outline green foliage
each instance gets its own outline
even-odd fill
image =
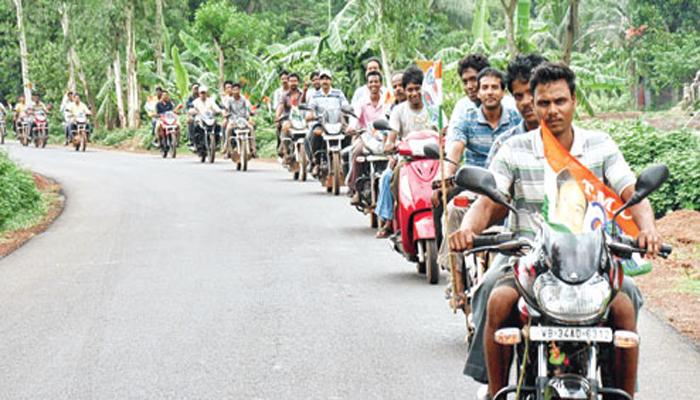
[[[626,160],[637,174],[647,166],[659,163],[665,164],[670,170],[669,180],[657,191],[650,196],[655,212],[660,216],[670,211],[682,208],[696,210],[700,210],[700,186],[696,183],[700,182],[700,138],[696,132],[687,130],[677,130],[669,132],[662,132],[641,121],[620,121],[616,122],[596,122],[587,124],[606,132],[609,132],[620,148]]]
[[[19,228],[32,221],[45,212],[45,207],[41,195],[37,189],[31,174],[27,171],[20,168],[10,160],[4,151],[0,151],[0,232],[10,229]]]

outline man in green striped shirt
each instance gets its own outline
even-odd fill
[[[635,177],[615,144],[608,134],[581,129],[572,124],[576,106],[575,75],[566,65],[545,63],[536,68],[530,82],[538,117],[543,120],[563,147],[567,150],[625,201],[631,197],[634,191]],[[506,275],[507,267],[505,257],[497,257],[482,281],[482,285],[477,291],[472,303],[476,332],[464,372],[478,381],[489,383],[489,392],[492,397],[506,384],[510,365],[502,360],[511,360],[510,348],[497,344],[494,339],[494,332],[507,324],[519,298],[517,290],[505,280],[498,280]],[[546,161],[540,129],[508,139],[495,156],[489,168],[495,178],[498,189],[512,201],[516,207],[533,214],[541,212],[545,196],[544,179]],[[466,214],[459,231],[450,236],[450,247],[454,252],[473,248],[473,238],[491,225],[505,218],[509,210],[482,196],[474,204]],[[623,282],[621,293],[615,297],[610,308],[614,329],[636,331],[636,314],[642,303],[641,295],[631,279],[626,277]],[[662,241],[655,225],[654,214],[649,202],[645,200],[629,210],[640,231],[637,244],[646,248],[652,257],[657,254]],[[638,354],[638,348],[618,351],[614,364],[620,369],[615,372],[615,385],[631,394],[635,389]],[[533,218],[523,213],[518,226],[511,229],[527,234],[534,232],[537,226]]]

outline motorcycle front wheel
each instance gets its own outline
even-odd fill
[[[341,170],[340,153],[336,152],[332,156],[331,169],[332,167],[332,193],[337,196],[340,192],[341,180]]]
[[[214,163],[216,154],[216,134],[212,132],[209,136],[209,163]]]
[[[440,269],[437,260],[438,248],[437,250],[437,245],[436,240],[432,239],[430,240],[425,240],[425,262],[426,278],[430,284],[438,284],[440,277]]]

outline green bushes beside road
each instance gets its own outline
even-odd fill
[[[22,169],[9,159],[7,155],[4,151],[0,150],[0,232],[21,228],[30,224],[40,217],[45,213],[47,208],[41,194],[38,190],[30,172]]]

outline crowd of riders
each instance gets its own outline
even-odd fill
[[[545,162],[540,126],[543,120],[561,145],[625,201],[633,197],[636,178],[609,134],[583,129],[573,123],[576,106],[576,80],[574,72],[564,64],[550,62],[538,54],[519,55],[509,62],[505,71],[492,67],[486,57],[480,54],[468,54],[458,64],[457,72],[465,95],[455,105],[450,118],[443,116],[445,141],[445,177],[453,177],[461,165],[486,168],[494,175],[498,190],[518,207],[537,214],[542,209],[545,189],[541,171]],[[299,74],[282,71],[279,76],[282,85],[274,92],[273,103],[277,123],[279,158],[284,163],[287,156],[281,143],[288,134],[290,124],[284,117],[295,106],[303,104],[309,126],[306,144],[310,173],[315,176],[319,174],[319,149],[324,145],[318,113],[351,108],[344,121],[347,140],[343,143],[348,156],[347,185],[351,204],[355,206],[361,202],[357,183],[367,151],[367,140],[360,140],[360,134],[369,134],[371,140],[380,142],[384,153],[391,156],[379,180],[377,199],[371,210],[379,219],[377,238],[396,237],[394,219],[399,188],[398,176],[405,161],[395,156],[398,144],[412,132],[438,129],[425,106],[423,95],[424,72],[414,65],[385,78],[380,60],[373,58],[364,62],[365,84],[355,90],[350,103],[342,90],[333,87],[333,73],[327,69],[313,72],[302,88]],[[510,267],[504,256],[495,256],[466,310],[464,279],[457,274],[447,293],[456,305],[470,315],[473,333],[464,373],[484,385],[479,392],[479,398],[490,399],[507,384],[512,350],[495,342],[494,332],[512,321],[518,296]],[[518,226],[513,226],[513,217],[508,218],[508,209],[484,196],[465,191],[447,180],[448,214],[444,220],[440,189],[435,190],[432,201],[440,264],[447,269],[449,252],[461,252],[472,248],[474,238],[491,226],[533,233],[536,222],[528,216],[520,218]],[[620,292],[611,303],[609,323],[615,328],[634,332],[642,298],[632,280],[624,277]],[[652,257],[659,253],[662,240],[656,228],[650,203],[645,200],[630,209],[631,216],[640,229],[637,243]],[[613,385],[631,394],[635,391],[638,349],[627,349],[615,353]],[[455,207],[454,198],[465,195],[471,203],[470,207]],[[377,120],[387,120],[389,129],[376,129]]]
[[[512,350],[495,342],[494,332],[513,321],[518,295],[511,267],[505,256],[495,256],[471,297],[468,307],[462,269],[448,265],[449,253],[473,249],[475,236],[493,227],[528,233],[537,230],[534,216],[542,210],[545,194],[543,172],[545,161],[541,124],[543,120],[560,145],[626,202],[634,195],[636,178],[609,134],[584,129],[573,123],[577,103],[575,74],[567,65],[550,62],[538,54],[519,55],[509,62],[505,71],[494,68],[482,54],[469,54],[459,61],[456,73],[461,81],[464,95],[455,105],[450,117],[443,115],[444,127],[445,178],[452,178],[463,165],[489,169],[499,192],[519,208],[532,212],[514,219],[507,208],[487,197],[468,192],[447,179],[447,218],[443,219],[442,189],[435,188],[431,201],[440,264],[446,269],[457,268],[448,294],[455,305],[470,314],[473,333],[464,373],[485,385],[479,395],[485,399],[491,398],[507,384]],[[293,128],[290,113],[301,110],[306,131],[303,147],[308,161],[308,172],[316,178],[328,172],[324,153],[329,145],[327,135],[336,114],[343,133],[339,138],[346,158],[344,173],[351,205],[359,206],[362,200],[358,183],[365,172],[366,155],[387,156],[383,171],[377,171],[377,195],[368,209],[378,220],[376,238],[397,238],[395,215],[397,211],[402,169],[407,167],[407,158],[398,157],[399,147],[413,132],[434,131],[438,128],[425,103],[423,93],[424,71],[414,65],[385,77],[380,59],[372,58],[363,62],[365,83],[355,90],[350,102],[342,90],[333,86],[333,72],[324,68],[305,77],[290,71],[279,72],[280,86],[273,92],[271,104],[275,119],[279,162],[286,164],[295,163],[294,155],[284,143],[289,142]],[[242,93],[240,82],[225,81],[221,98],[217,101],[207,86],[194,84],[185,104],[175,105],[167,91],[158,87],[143,107],[150,118],[154,144],[159,145],[164,128],[159,117],[184,109],[187,116],[187,134],[194,150],[208,128],[197,121],[213,116],[222,116],[224,122],[211,125],[216,136],[222,138],[224,152],[227,156],[234,128],[242,126],[251,133],[252,157],[256,157],[254,107]],[[609,322],[614,328],[634,332],[643,299],[633,281],[625,277],[621,284],[621,292],[611,301]],[[639,229],[638,244],[652,257],[659,253],[661,242],[650,203],[645,200],[628,210]],[[614,352],[612,385],[629,393],[635,392],[638,348]],[[78,93],[67,92],[61,103],[67,145],[71,138],[77,116],[91,114]],[[13,108],[0,104],[0,113],[12,112],[15,133],[32,110],[50,111],[35,93],[28,101],[21,94]],[[455,198],[468,197],[469,207],[456,206]]]

